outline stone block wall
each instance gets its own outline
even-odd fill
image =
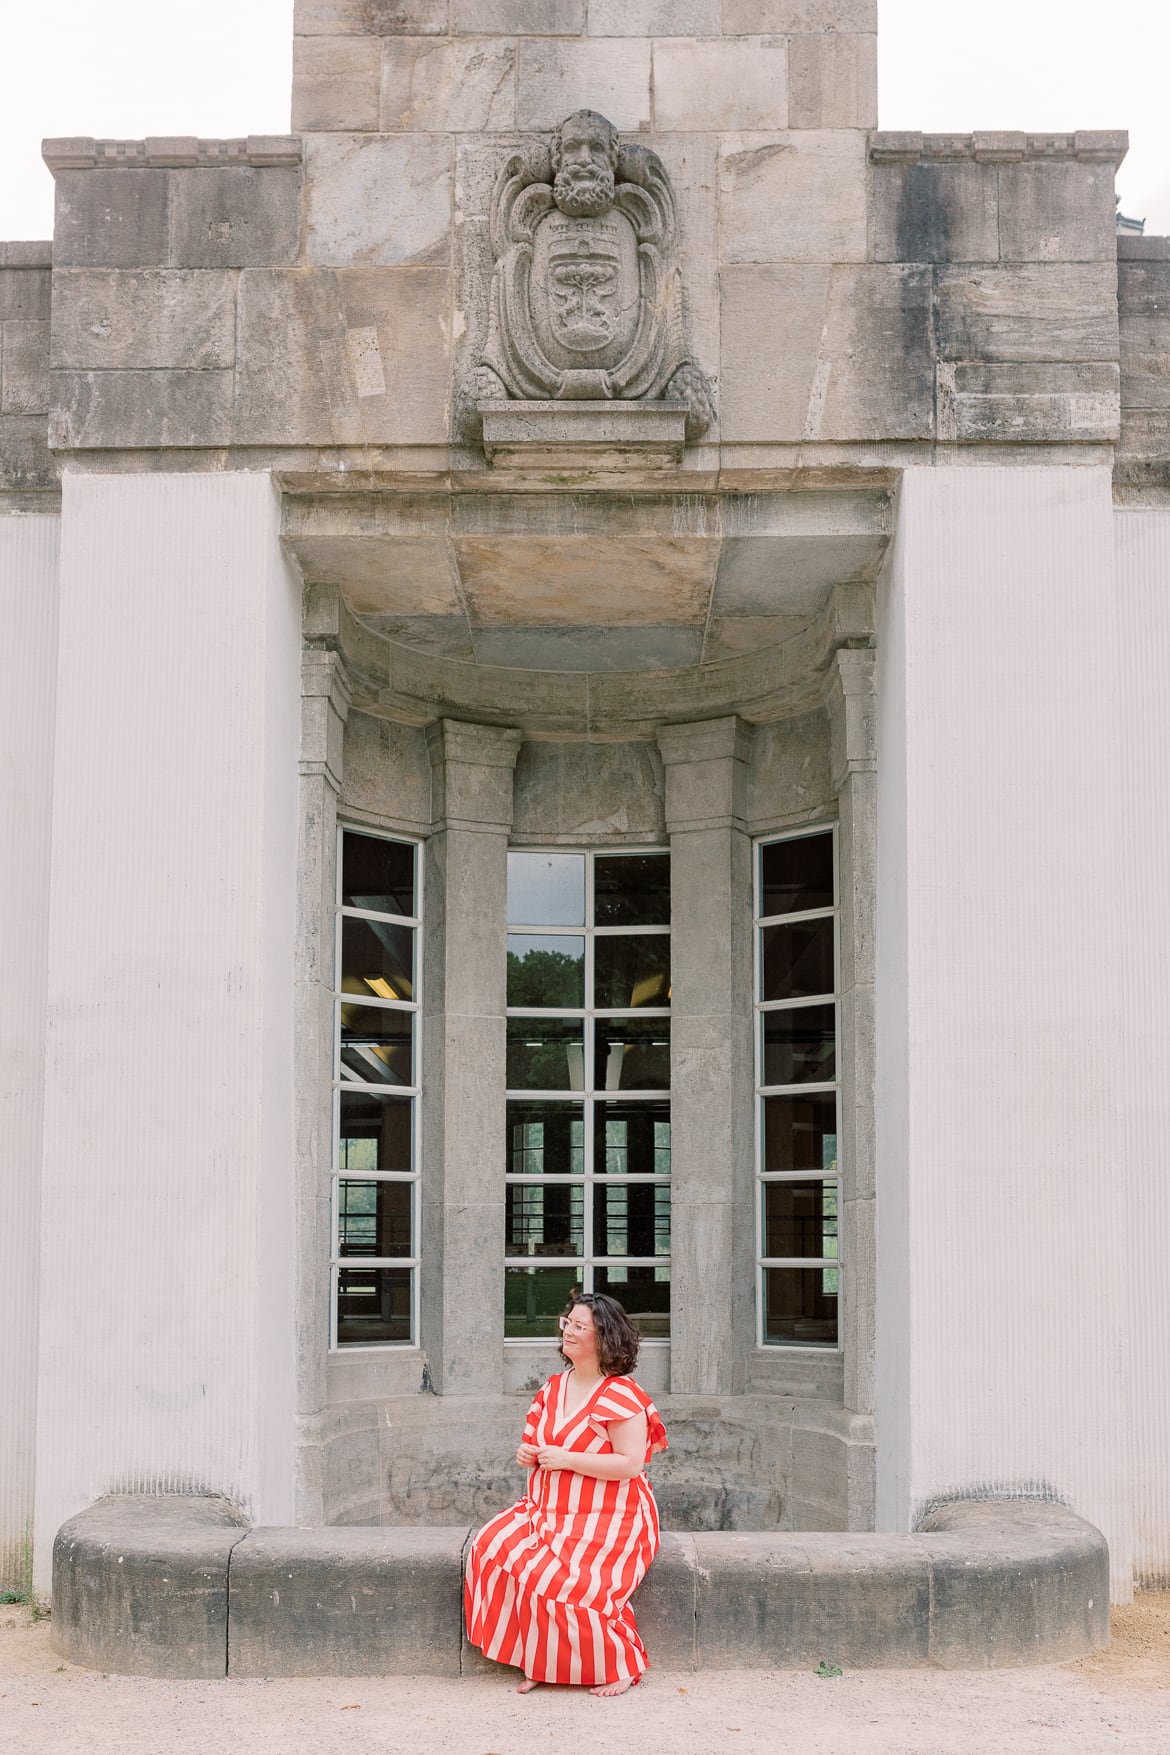
[[[0,491],[40,490],[55,484],[56,470],[46,445],[46,420],[49,404],[49,363],[51,247],[48,243],[0,243]]]
[[[1170,237],[1125,237],[1118,240],[1118,286],[1122,415],[1120,443],[1115,472],[1117,491],[1123,499],[1134,500],[1170,487],[1170,284]]]

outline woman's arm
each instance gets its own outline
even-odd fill
[[[648,1436],[647,1416],[639,1412],[630,1418],[609,1423],[607,1428],[610,1444],[614,1452],[612,1456],[592,1455],[576,1452],[557,1446],[543,1446],[537,1452],[537,1460],[542,1468],[569,1470],[590,1478],[608,1480],[633,1478],[643,1470]]]

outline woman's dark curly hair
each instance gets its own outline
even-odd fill
[[[597,1334],[599,1368],[604,1376],[629,1375],[634,1369],[640,1344],[640,1338],[619,1301],[604,1293],[572,1294],[564,1314],[569,1315],[579,1304],[591,1309]],[[561,1356],[569,1362],[561,1347]]]

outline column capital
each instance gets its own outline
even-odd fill
[[[443,719],[431,723],[425,730],[432,771],[432,812],[435,824],[506,831],[511,827],[513,812],[512,773],[524,738],[518,729]]]
[[[660,727],[657,738],[665,769],[665,812],[668,831],[741,826],[746,814],[747,765],[751,748],[752,728],[734,715],[718,719]]]
[[[876,766],[875,669],[876,654],[872,649],[843,649],[835,652],[826,678],[823,697],[830,724],[830,765],[832,784],[839,793],[850,775],[861,772],[873,772]]]

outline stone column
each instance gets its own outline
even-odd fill
[[[752,850],[745,826],[750,729],[734,716],[706,722],[662,728],[657,738],[665,766],[666,819],[672,854],[672,1394],[740,1393],[754,1336],[754,1286],[752,974]]]
[[[831,772],[839,807],[840,955],[838,1041],[840,1071],[838,1161],[842,1266],[840,1312],[846,1408],[858,1413],[873,1413],[875,1225],[874,1182],[874,931],[875,837],[874,652],[866,650],[839,650],[835,655],[827,686]]]
[[[442,719],[427,729],[433,780],[433,832],[426,848],[426,947],[424,969],[422,1336],[434,1389],[447,1394],[497,1394],[502,1384],[505,1089],[506,903],[507,847],[513,809],[513,770],[522,740],[518,731]]]

